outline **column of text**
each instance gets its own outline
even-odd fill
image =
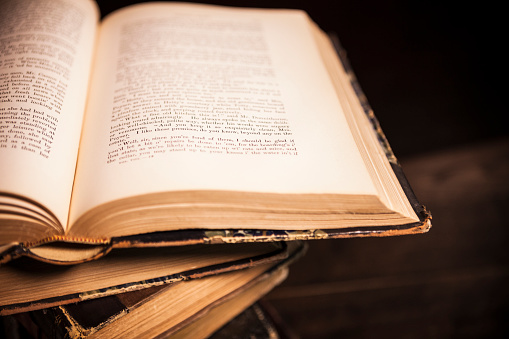
[[[34,153],[46,158],[50,156],[55,134],[59,125],[59,116],[63,113],[61,109],[68,87],[67,83],[75,54],[74,44],[79,38],[79,33],[84,15],[67,2],[58,1],[50,2],[30,1],[32,2],[9,1],[4,5],[0,30],[0,148],[14,148]]]
[[[172,152],[190,152],[217,153],[237,155],[250,154],[297,155],[290,126],[285,116],[285,109],[264,40],[262,28],[256,22],[224,20],[220,18],[200,17],[182,19],[176,16],[162,21],[139,21],[123,27],[116,77],[116,85],[111,118],[108,163],[130,161]]]

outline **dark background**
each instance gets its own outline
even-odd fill
[[[316,338],[509,338],[509,253],[506,249],[508,237],[506,211],[509,200],[509,151],[506,122],[506,36],[503,29],[502,9],[485,2],[421,1],[355,1],[274,1],[205,1],[201,2],[236,6],[297,8],[304,9],[326,32],[335,32],[346,50],[353,69],[377,117],[417,196],[433,212],[433,228],[428,234],[402,237],[310,241],[307,255],[292,266],[289,278],[264,299],[266,308],[282,318],[278,322],[288,337]],[[137,1],[98,1],[103,15]]]

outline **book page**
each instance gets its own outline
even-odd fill
[[[375,194],[375,189],[360,157],[331,82],[314,42],[307,15],[301,11],[285,10],[253,10],[182,4],[152,4],[133,6],[119,11],[105,20],[101,28],[97,56],[79,160],[71,212],[71,222],[93,206],[122,197],[169,190],[223,190],[296,194],[302,193]]]
[[[1,20],[0,31],[0,160],[0,193],[26,198],[44,206],[52,212],[62,225],[66,226],[82,123],[98,15],[97,6],[91,1],[58,0],[54,1],[28,0],[7,0],[0,3]]]

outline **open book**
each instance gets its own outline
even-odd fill
[[[180,3],[152,3],[129,6],[110,14],[100,23],[97,5],[89,0],[18,0],[1,2],[0,46],[0,240],[3,263],[23,253],[53,261],[57,242],[79,246],[73,261],[96,257],[115,247],[285,239],[406,234],[428,231],[431,215],[416,201],[372,113],[357,88],[352,72],[342,63],[331,41],[303,11],[247,9]]]

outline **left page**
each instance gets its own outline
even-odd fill
[[[64,232],[67,221],[88,85],[99,15],[98,6],[91,0],[8,0],[0,2],[1,21],[0,26],[0,162],[0,205],[2,209],[2,220],[21,216],[37,219],[39,215],[44,215],[41,222],[51,223],[58,233]],[[1,243],[26,240],[14,237],[14,227],[7,221],[0,224]],[[17,228],[23,228],[21,221]]]

